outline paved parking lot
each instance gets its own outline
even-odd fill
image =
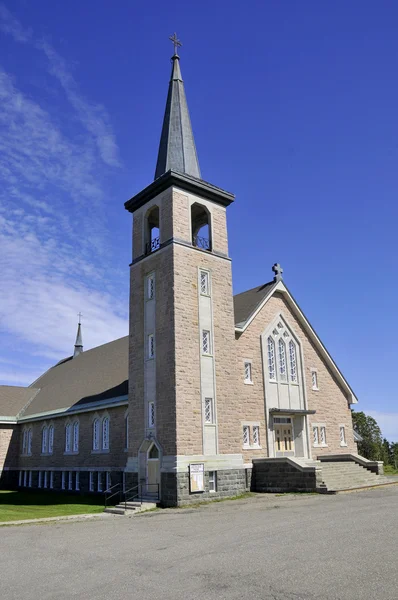
[[[245,500],[223,502],[195,509],[160,511],[130,518],[115,516],[96,521],[8,527],[0,529],[0,599],[9,600],[98,600],[105,599],[180,600],[261,599],[280,600],[359,599],[396,600],[398,596],[398,485],[376,490],[330,496],[259,496]]]

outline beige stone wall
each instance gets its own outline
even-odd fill
[[[4,467],[5,468],[17,467],[19,450],[19,429],[17,425],[0,424],[0,474]]]
[[[351,413],[344,392],[319,354],[299,322],[292,312],[281,294],[276,293],[267,303],[245,331],[237,340],[237,357],[236,370],[239,375],[237,392],[243,397],[239,412],[240,421],[261,421],[260,436],[262,450],[244,450],[245,461],[267,455],[266,440],[266,425],[264,409],[264,388],[260,337],[265,328],[274,320],[278,314],[282,313],[287,323],[300,341],[302,346],[305,386],[309,410],[316,410],[316,415],[309,415],[309,423],[324,423],[326,426],[328,447],[322,448],[314,448],[312,442],[312,430],[309,431],[311,452],[314,459],[321,454],[356,452],[357,448],[353,438]],[[253,382],[252,386],[244,384],[244,359],[252,359],[252,372]],[[340,435],[339,428],[340,424],[346,424],[347,447],[340,447]],[[311,375],[311,368],[317,369],[319,386],[319,391],[312,390]]]
[[[54,468],[68,468],[72,470],[76,468],[89,467],[95,468],[104,467],[124,468],[127,460],[127,453],[125,449],[125,427],[124,416],[128,406],[122,406],[96,412],[81,413],[70,418],[70,423],[79,418],[79,454],[65,454],[65,425],[68,420],[64,417],[20,424],[20,433],[19,453],[21,452],[22,434],[23,427],[32,427],[32,456],[19,456],[19,467],[23,469],[42,468],[43,470]],[[110,417],[110,451],[92,452],[92,424],[95,414],[101,418],[106,412]],[[41,431],[44,424],[54,424],[54,446],[52,455],[41,455]]]

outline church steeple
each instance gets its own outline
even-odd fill
[[[201,179],[199,164],[191,124],[180,67],[180,59],[177,53],[177,46],[181,45],[174,34],[173,40],[175,51],[172,59],[172,69],[160,142],[155,175],[155,180],[170,170],[195,177]]]
[[[83,345],[81,327],[81,313],[79,313],[79,317],[78,326],[75,344],[74,347],[74,357],[78,356],[79,354],[83,352]]]

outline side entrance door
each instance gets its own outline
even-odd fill
[[[158,499],[159,495],[160,479],[160,465],[159,450],[155,444],[152,444],[147,453],[147,469],[146,486],[145,495],[154,499]]]

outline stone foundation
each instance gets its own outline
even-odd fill
[[[257,492],[315,492],[320,490],[322,483],[322,476],[321,469],[316,467],[307,467],[301,468],[286,458],[279,458],[277,459],[255,459],[253,462],[253,468],[251,490]]]
[[[232,469],[230,470],[221,470],[217,471],[217,484],[216,491],[209,491],[209,471],[205,471],[205,491],[198,493],[190,493],[189,472],[167,472],[161,473],[161,505],[165,507],[170,507],[194,504],[206,500],[213,500],[223,498],[232,497],[244,493],[247,489],[246,469]]]

